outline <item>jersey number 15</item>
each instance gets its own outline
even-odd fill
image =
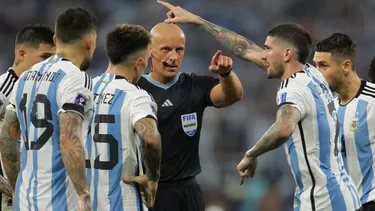
[[[95,169],[106,170],[110,170],[114,168],[117,164],[118,162],[118,142],[113,135],[109,134],[100,134],[99,131],[99,125],[104,124],[114,124],[115,122],[115,117],[114,115],[104,114],[97,114],[94,118],[94,123],[96,123],[94,135],[93,140],[95,144],[100,143],[105,143],[109,144],[109,157],[110,157],[109,161],[100,161],[100,155],[97,156],[94,162],[94,167]],[[91,168],[91,164],[89,160],[86,160],[86,168]]]

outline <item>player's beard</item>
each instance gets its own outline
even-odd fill
[[[90,66],[92,62],[92,58],[84,58],[84,59],[81,64],[80,67],[80,68],[82,71],[86,71]]]
[[[339,87],[341,87],[342,84],[345,84],[345,80],[343,75],[340,75],[341,71],[342,72],[344,71],[340,69],[336,69],[338,70],[335,70],[333,75],[330,77],[326,77],[325,75],[325,78],[329,85],[329,87],[332,92],[336,92]]]
[[[277,78],[281,78],[283,75],[285,71],[284,65],[283,64],[278,62],[274,62],[271,66],[270,64],[270,69],[268,70],[267,77],[269,79]]]

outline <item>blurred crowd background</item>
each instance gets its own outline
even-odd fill
[[[208,108],[205,113],[200,146],[200,154],[202,169],[199,180],[204,191],[208,211],[292,211],[295,184],[288,165],[283,147],[261,156],[258,161],[257,176],[240,187],[236,166],[247,149],[254,145],[273,122],[275,120],[277,80],[266,80],[264,72],[254,65],[237,59],[228,51],[223,52],[234,59],[234,70],[239,76],[244,88],[244,100],[230,107],[223,109]],[[312,0],[238,0],[234,1],[222,0],[168,0],[195,13],[208,20],[239,33],[263,46],[268,30],[279,23],[294,22],[305,27],[311,34],[314,43],[336,32],[348,33],[357,45],[357,71],[362,78],[367,79],[367,71],[370,61],[375,55],[375,11],[375,0]],[[14,39],[18,30],[27,24],[34,23],[43,23],[53,27],[56,16],[65,9],[72,6],[80,6],[91,10],[98,18],[99,23],[97,47],[92,67],[88,70],[88,74],[94,77],[105,71],[108,65],[103,46],[105,34],[117,23],[140,24],[149,30],[156,24],[164,20],[167,10],[157,4],[155,0],[16,0],[12,1],[0,0],[0,73],[4,72],[13,64],[14,54]],[[203,75],[213,75],[208,72],[208,66],[212,56],[219,49],[223,49],[208,35],[194,25],[182,25],[187,38],[185,57],[181,71]]]

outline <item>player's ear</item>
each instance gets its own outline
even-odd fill
[[[291,48],[286,48],[284,51],[284,61],[286,62],[290,60],[292,56],[293,51],[292,50]]]
[[[53,37],[53,41],[56,47],[56,34],[54,34]]]
[[[96,34],[89,34],[88,37],[86,46],[88,50],[92,50],[94,48],[95,50],[96,46]]]
[[[18,49],[17,50],[17,58],[16,59],[21,62],[24,60],[26,52],[25,49],[21,48],[20,48]]]
[[[87,38],[86,46],[87,44],[87,49],[90,50],[91,50],[91,49],[93,46],[93,40],[91,36],[90,36],[88,40]]]
[[[343,61],[342,64],[345,75],[346,74],[351,70],[352,70],[352,65],[353,65],[351,60],[349,59],[347,59]]]
[[[136,59],[134,64],[134,68],[138,71],[142,66],[143,60],[144,59],[140,57]]]

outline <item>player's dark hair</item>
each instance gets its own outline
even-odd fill
[[[356,54],[355,49],[356,46],[348,35],[340,33],[334,33],[316,44],[316,51],[319,52],[327,52],[332,54],[333,55],[340,56],[346,59],[350,59],[352,63],[353,69],[354,71],[355,69],[355,58]]]
[[[15,43],[16,45],[25,44],[33,46],[39,47],[39,44],[49,44],[54,45],[53,38],[54,33],[48,26],[40,24],[31,24],[24,27],[18,32],[16,36]]]
[[[308,56],[309,56],[311,51],[312,51],[312,41],[310,36],[308,32],[301,26],[297,24],[281,24],[271,29],[268,33],[269,36],[280,38],[292,44],[297,50],[297,59],[300,63],[305,64],[306,64]]]
[[[374,56],[370,63],[368,74],[370,82],[375,83],[375,56]]]
[[[120,24],[115,26],[115,28],[107,34],[105,44],[105,51],[111,63],[115,65],[121,63],[127,60],[132,54],[136,53],[141,50],[146,50],[151,42],[151,38],[150,34],[146,29],[139,25],[124,24]]]
[[[96,24],[97,19],[92,13],[82,8],[69,8],[62,13],[58,16],[55,25],[56,37],[59,42],[66,43],[71,43],[79,40],[88,33],[95,31],[97,27]]]

